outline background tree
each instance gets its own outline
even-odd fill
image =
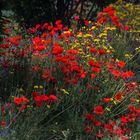
[[[54,23],[57,19],[61,19],[65,25],[70,25],[71,17],[72,19],[73,15],[79,15],[81,19],[83,19],[94,20],[96,15],[97,11],[101,10],[101,9],[111,3],[117,1],[115,0],[108,0],[103,2],[103,0],[38,0],[40,1],[36,0],[11,0],[7,3],[10,3],[11,7],[11,9],[15,12],[17,20],[21,23],[28,27],[39,23],[48,22]]]

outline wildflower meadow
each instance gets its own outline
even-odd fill
[[[81,22],[80,16],[74,14],[70,27],[65,25],[62,20],[56,19],[54,24],[46,22],[25,28],[21,27],[19,24],[12,21],[4,21],[4,30],[2,40],[0,44],[0,140],[140,140],[140,91],[139,87],[140,81],[139,77],[140,67],[140,4],[127,3],[120,0],[107,6],[97,13],[94,21],[85,19]]]

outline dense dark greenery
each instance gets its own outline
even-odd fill
[[[0,42],[2,39],[2,37],[1,37],[3,29],[2,27],[3,23],[2,18],[2,11],[3,5],[3,1],[0,1]]]
[[[0,3],[0,24],[2,24],[1,18],[2,16],[2,8],[5,9],[9,9],[14,11],[16,16],[16,20],[26,27],[34,26],[35,25],[39,23],[49,22],[50,23],[54,23],[57,19],[61,19],[63,22],[63,24],[68,25],[70,26],[71,20],[71,18],[75,15],[79,15],[82,22],[82,19],[93,20],[95,19],[97,12],[101,10],[104,7],[111,3],[113,3],[117,1],[115,0],[11,0],[5,1],[7,0],[1,0]],[[137,0],[126,0],[126,2],[130,2],[139,3],[139,1]],[[0,26],[0,30],[2,31],[2,26]]]
[[[96,15],[97,11],[101,10],[101,9],[111,3],[115,2],[117,0],[108,0],[103,2],[102,0],[29,0],[9,0],[7,4],[9,5],[11,9],[15,12],[18,21],[26,26],[32,26],[39,23],[48,22],[54,23],[56,20],[57,19],[61,19],[65,25],[70,25],[70,20],[73,15],[79,15],[81,19],[83,19],[94,20]]]
[[[71,18],[75,15],[79,15],[81,19],[94,20],[96,16],[96,13],[109,4],[112,3],[116,2],[116,0],[7,0],[9,1],[2,0],[0,4],[0,8],[5,6],[5,9],[7,6],[7,9],[11,9],[15,12],[17,21],[19,22],[26,27],[33,26],[39,23],[49,22],[50,23],[54,23],[57,19],[61,19],[65,25],[70,25],[71,21]],[[126,0],[126,2],[133,2],[138,3],[138,0]],[[0,11],[0,18],[1,16],[1,9]]]

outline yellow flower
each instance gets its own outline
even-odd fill
[[[105,52],[110,53],[111,51],[109,49]]]
[[[111,111],[111,109],[110,108],[106,108],[107,111]]]
[[[138,51],[139,49],[140,48],[135,48],[135,51]]]
[[[130,55],[129,54],[125,54],[125,57],[130,57]]]
[[[65,90],[65,89],[61,89],[62,92],[63,90],[64,94],[68,94],[70,93]]]
[[[112,102],[116,105],[118,103],[115,101]]]
[[[41,85],[38,87],[41,89],[43,89],[43,86]]]
[[[90,34],[85,34],[84,37],[92,37],[92,35]]]
[[[97,39],[93,39],[94,42],[99,42],[101,40]]]
[[[96,29],[96,26],[92,26],[91,28],[92,30]]]
[[[110,98],[111,101],[113,101],[113,98]]]
[[[107,46],[103,46],[104,50],[105,49],[109,48]]]
[[[137,99],[136,102],[139,103],[140,101],[140,100]]]
[[[36,84],[34,87],[34,89],[38,89],[39,88]]]

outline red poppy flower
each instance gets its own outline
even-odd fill
[[[88,63],[90,66],[94,66],[95,63],[94,60],[89,60]]]
[[[111,70],[111,73],[116,77],[117,77],[121,76],[121,72],[118,70]]]
[[[44,95],[41,95],[43,101],[45,102],[49,101],[49,97],[47,95],[43,94]]]
[[[33,72],[37,72],[40,71],[40,67],[38,66],[33,66],[32,69]]]
[[[111,11],[114,10],[110,7],[107,7],[103,9],[103,12],[107,12],[106,13]]]
[[[25,97],[21,97],[21,101],[26,104],[27,103],[30,101]]]
[[[115,100],[121,100],[122,98],[122,94],[120,92],[115,95]]]
[[[86,79],[87,72],[82,72],[84,73],[80,73],[80,77],[84,79],[85,77]]]
[[[40,24],[38,24],[35,26],[35,27],[37,31],[40,27]]]
[[[86,125],[85,130],[88,134],[91,134],[93,130],[91,126],[87,126]]]
[[[63,22],[60,20],[58,20],[54,23],[57,25],[61,24]]]
[[[33,43],[35,46],[41,44],[42,42],[42,40],[38,37],[36,37],[32,39]]]
[[[34,47],[36,51],[42,51],[47,47],[44,45],[38,45],[40,46],[36,46]]]
[[[6,122],[5,121],[1,121],[1,126],[6,126]]]
[[[36,106],[40,107],[42,103],[42,99],[41,96],[37,95],[39,96],[37,96],[34,98],[36,105]]]
[[[123,131],[122,128],[117,128],[115,131],[116,134],[120,136],[122,136]]]
[[[74,78],[73,78],[69,81],[73,84],[77,84],[78,81]]]
[[[91,78],[93,79],[97,76],[95,74],[91,74]]]
[[[128,122],[126,117],[124,116],[123,115],[120,119],[121,122],[123,123],[127,123]]]
[[[62,53],[64,49],[62,47],[61,48],[59,44],[55,43],[53,49],[52,53],[53,55],[57,55]]]
[[[106,65],[108,71],[112,71],[114,69],[114,65],[109,62],[107,62]]]
[[[129,26],[127,25],[125,25],[122,29],[126,31],[130,30],[129,29]]]
[[[130,122],[132,122],[136,120],[136,114],[130,114],[127,116],[127,120]]]
[[[49,100],[53,101],[57,101],[57,97],[54,95],[50,95],[49,98]]]
[[[48,79],[50,74],[50,70],[46,68],[43,72],[42,76],[46,81]]]
[[[61,25],[60,23],[58,26],[57,24],[57,29],[61,30],[63,27],[62,23]]]
[[[112,21],[116,24],[119,22],[119,18],[116,16],[111,16]]]
[[[14,103],[18,105],[20,105],[22,103],[22,99],[20,98],[14,98]]]
[[[102,125],[103,123],[99,121],[95,121],[93,122],[96,127],[97,125],[97,127]]]
[[[38,92],[32,92],[32,94],[34,97],[38,96]]]
[[[69,73],[70,72],[68,68],[64,66],[60,65],[60,68],[63,73]]]
[[[68,31],[68,27],[67,26],[63,28],[64,31]]]
[[[113,131],[113,126],[110,124],[105,124],[104,127],[106,129],[112,133]]]
[[[48,23],[44,23],[42,27],[41,26],[42,30],[47,29],[48,25]]]
[[[89,21],[88,20],[84,20],[84,22],[85,26],[89,26]]]
[[[52,24],[51,26],[50,24],[48,27],[48,30],[52,30],[53,28]]]
[[[4,33],[7,34],[9,33],[9,29],[10,28],[6,27]]]
[[[104,110],[103,110],[102,106],[95,106],[94,109],[94,113],[98,115],[103,115],[104,114]]]
[[[80,20],[80,17],[78,16],[74,16],[75,21],[76,20]]]
[[[94,117],[93,114],[85,114],[85,118],[89,121],[92,121]]]
[[[97,22],[100,24],[102,24],[107,20],[106,17],[101,17],[100,20],[99,18]]]
[[[100,73],[100,68],[96,68],[94,67],[93,66],[92,71],[96,73]]]
[[[106,53],[105,50],[101,49],[100,51],[99,49],[99,54],[102,55]]]
[[[100,68],[100,64],[97,62],[95,62],[94,66]]]
[[[111,101],[110,98],[104,98],[103,101],[107,103],[109,103]]]
[[[19,108],[19,112],[20,111],[24,110],[27,106],[28,105],[23,105]]]
[[[110,11],[108,13],[109,16],[114,16],[115,12],[114,10]]]
[[[102,138],[103,137],[103,133],[99,131],[100,132],[96,133],[96,135],[98,138]]]
[[[98,12],[98,17],[102,17],[103,15],[103,13],[101,11],[99,14]]]
[[[119,62],[117,62],[117,66],[120,68],[124,68],[125,64],[125,62],[121,61]]]
[[[78,50],[70,49],[69,49],[65,51],[68,53],[73,54],[78,54]]]
[[[128,72],[123,72],[121,76],[124,78],[129,78],[133,76],[135,74],[131,71],[126,71]]]

